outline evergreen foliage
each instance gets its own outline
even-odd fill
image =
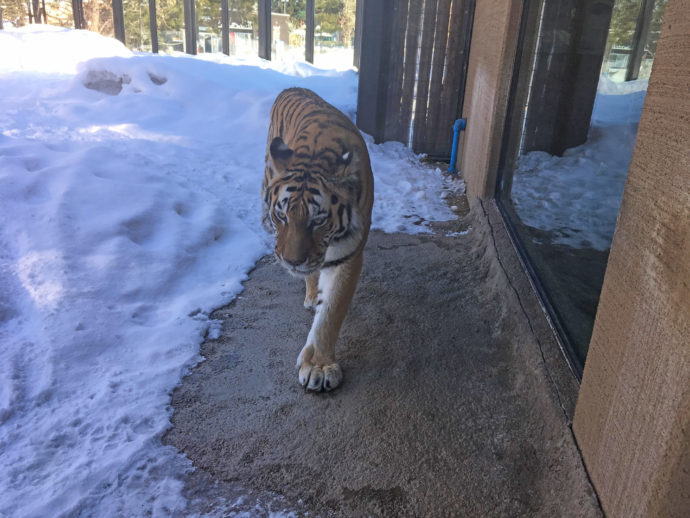
[[[341,33],[343,44],[350,45],[354,36],[355,0],[315,0],[315,21],[318,33]],[[150,48],[149,12],[148,0],[123,0],[125,28],[127,44],[130,48],[141,49]],[[88,29],[109,36],[113,36],[112,0],[83,0],[84,13]],[[156,0],[158,32],[161,40],[166,32],[183,30],[184,26],[183,0]],[[220,34],[221,26],[221,0],[195,0],[198,25],[203,31]],[[231,25],[243,27],[255,27],[257,22],[257,0],[229,0],[229,16]],[[71,0],[46,0],[47,23],[68,27],[73,27]],[[303,26],[306,18],[306,0],[272,0],[271,5],[273,12],[289,14],[292,27]],[[1,0],[3,18],[15,26],[22,26],[29,23],[28,11],[30,3],[25,0]]]

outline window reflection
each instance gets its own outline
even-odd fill
[[[524,15],[521,43],[501,164],[498,198],[533,270],[556,324],[570,348],[571,363],[581,371],[591,334],[604,274],[661,26],[666,0],[617,0],[613,6],[604,2],[587,3],[544,0],[529,2]]]

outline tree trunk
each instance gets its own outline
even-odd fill
[[[34,22],[33,21],[33,16],[31,4],[30,0],[26,0],[27,11],[29,22],[30,23]]]
[[[41,20],[40,1],[38,0],[33,0],[33,11],[34,23],[38,23],[38,24],[42,23]]]

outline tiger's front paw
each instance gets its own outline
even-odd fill
[[[306,345],[302,350],[298,358],[297,365],[299,372],[298,377],[300,384],[308,390],[317,391],[330,391],[339,386],[342,381],[343,375],[342,370],[338,363],[325,361],[311,345]]]

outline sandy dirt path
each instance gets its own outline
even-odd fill
[[[577,386],[560,365],[556,353],[546,351],[537,331],[538,311],[530,316],[506,272],[506,261],[497,256],[496,235],[480,206],[454,225],[452,236],[447,227],[432,235],[370,234],[360,284],[336,348],[345,376],[342,386],[330,394],[307,393],[299,386],[294,363],[308,333],[312,316],[302,305],[305,286],[267,258],[258,264],[239,299],[213,315],[223,321],[222,337],[204,342],[201,351],[206,360],[198,365],[173,394],[173,426],[164,439],[190,457],[197,469],[187,482],[187,493],[199,496],[211,485],[231,500],[243,491],[253,498],[273,499],[272,508],[295,510],[297,515],[346,516],[601,516],[601,512],[568,425]]]

